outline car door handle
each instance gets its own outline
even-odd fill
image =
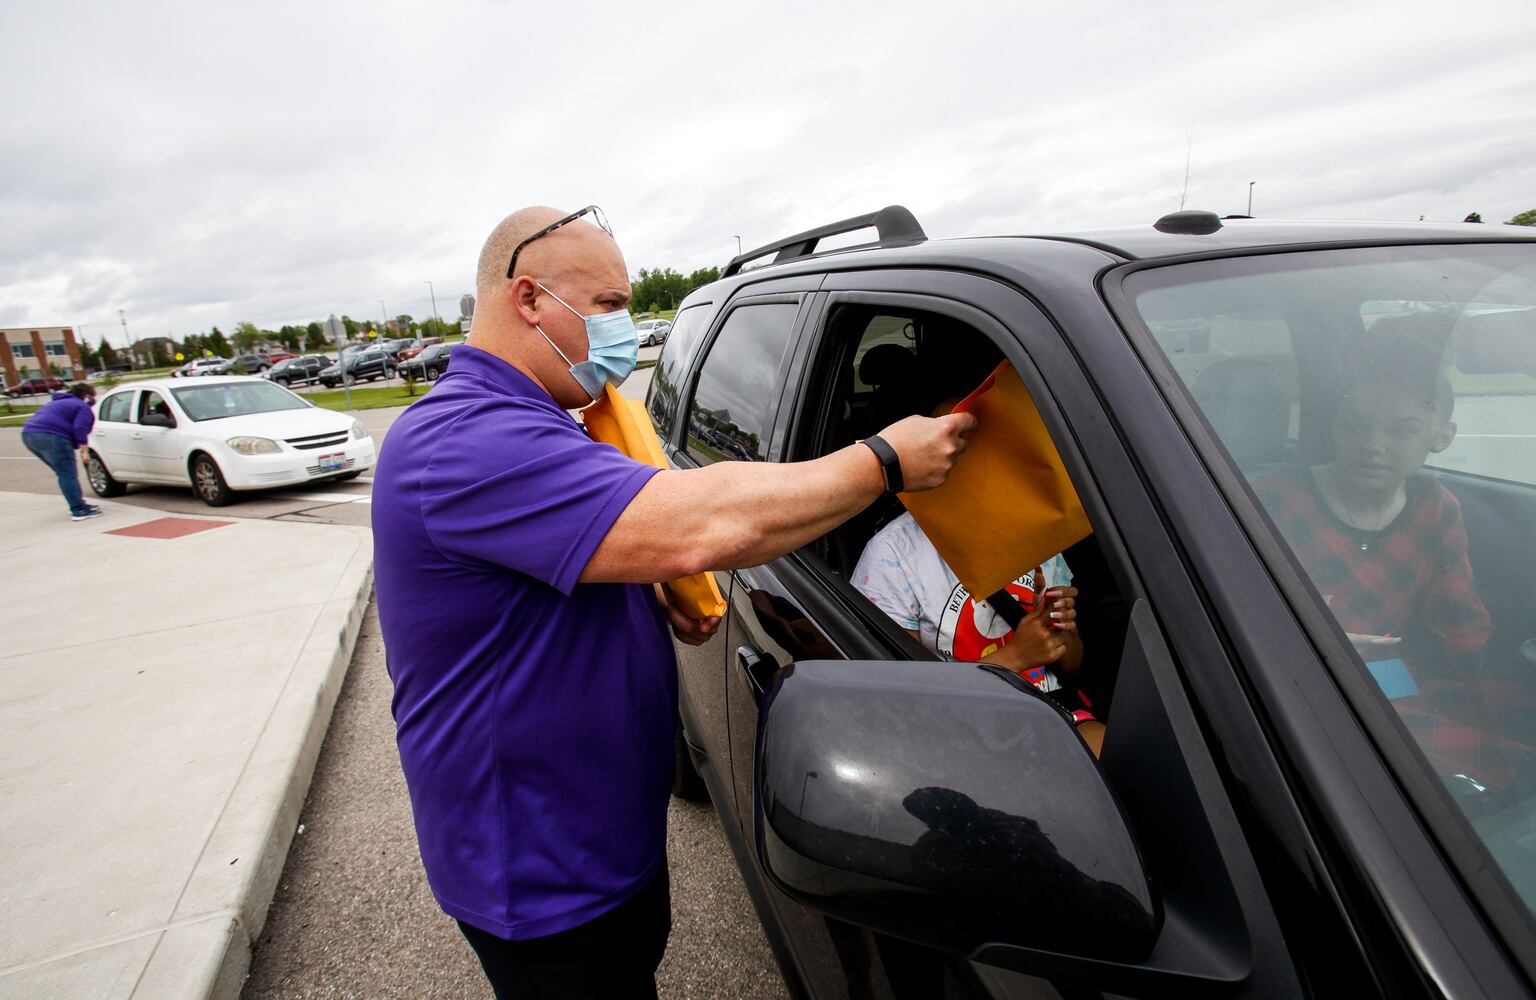
[[[779,666],[772,654],[763,651],[752,645],[742,645],[737,648],[736,652],[738,663],[752,690],[756,701],[760,702]]]
[[[143,437],[142,433],[138,432],[134,432],[130,437],[134,440],[141,440]]]

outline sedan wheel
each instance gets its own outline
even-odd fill
[[[126,490],[126,485],[112,476],[96,453],[92,451],[86,464],[87,478],[94,492],[102,498],[110,498],[121,496]]]
[[[233,493],[228,487],[215,461],[207,454],[200,454],[193,460],[192,475],[194,491],[207,505],[217,507],[227,505],[234,499]]]

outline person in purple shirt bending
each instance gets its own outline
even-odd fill
[[[21,437],[23,444],[55,473],[61,491],[68,504],[71,518],[76,521],[102,516],[102,509],[84,502],[75,461],[75,452],[79,453],[82,462],[86,461],[88,436],[96,420],[92,409],[96,396],[95,388],[84,382],[74,384],[64,391],[53,394],[52,400],[39,408],[24,424]]]
[[[970,415],[907,418],[884,430],[875,444],[856,444],[814,461],[784,465],[721,461],[699,470],[657,470],[589,438],[567,411],[586,406],[635,367],[636,341],[625,262],[599,212],[528,208],[497,224],[481,252],[472,332],[432,391],[394,422],[374,475],[373,520],[377,601],[394,693],[392,709],[424,867],[436,898],[470,941],[498,997],[655,997],[655,976],[671,926],[665,845],[677,689],[671,635],[697,645],[716,634],[719,619],[693,620],[671,605],[659,580],[762,564],[820,536],[881,496],[893,461],[910,491],[943,483],[975,420]]]

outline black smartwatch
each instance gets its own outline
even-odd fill
[[[876,434],[862,439],[862,443],[868,446],[880,460],[885,480],[887,493],[892,495],[902,492],[904,484],[899,457],[893,448],[883,439]]]

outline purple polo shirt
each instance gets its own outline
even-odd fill
[[[666,621],[649,585],[577,583],[578,577],[614,521],[656,470],[592,440],[569,414],[522,373],[490,354],[465,345],[457,348],[446,376],[393,423],[374,474],[373,521],[377,602],[394,692],[392,708],[423,861],[434,893],[447,914],[511,940],[545,936],[588,922],[640,891],[664,863],[676,689],[675,660]]]

